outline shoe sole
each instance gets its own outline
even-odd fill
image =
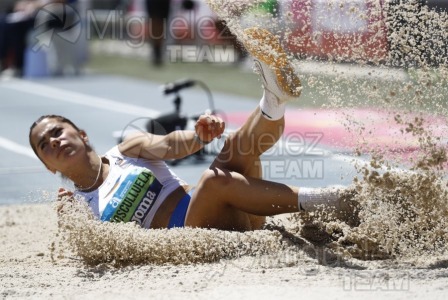
[[[257,59],[268,65],[275,74],[276,77],[281,89],[287,94],[292,97],[299,97],[301,93],[302,87],[301,81],[295,73],[295,71],[289,61],[286,53],[282,47],[278,38],[276,37],[270,32],[268,30],[256,27],[252,27],[244,30],[246,37],[245,47],[250,54]]]

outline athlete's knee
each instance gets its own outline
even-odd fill
[[[199,182],[199,184],[201,187],[211,191],[215,191],[224,190],[230,185],[231,179],[231,175],[230,171],[215,168],[213,169],[209,169],[203,172],[202,176]]]

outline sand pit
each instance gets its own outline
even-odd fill
[[[420,150],[418,156],[402,158],[385,157],[381,149],[363,147],[370,130],[360,122],[354,122],[349,112],[340,115],[346,128],[359,137],[352,150],[370,154],[373,159],[366,165],[358,165],[359,175],[353,183],[353,199],[359,204],[356,220],[340,220],[324,211],[311,215],[286,215],[272,218],[264,230],[244,233],[200,229],[144,230],[132,224],[101,223],[93,219],[82,205],[65,203],[74,207],[60,217],[50,204],[0,206],[0,233],[2,240],[0,251],[0,296],[7,298],[58,298],[91,299],[100,297],[133,299],[140,298],[255,298],[259,299],[309,297],[320,299],[337,298],[375,299],[382,297],[397,299],[445,299],[448,291],[448,200],[446,176],[446,132],[434,132],[422,116],[430,113],[443,120],[448,116],[446,107],[448,74],[446,56],[424,50],[412,41],[411,28],[421,28],[421,41],[446,42],[447,15],[424,8],[417,10],[417,4],[410,0],[399,9],[387,6],[385,23],[396,27],[397,19],[410,17],[392,36],[390,56],[382,60],[365,61],[362,56],[355,58],[358,65],[373,64],[386,72],[389,67],[405,68],[408,76],[405,80],[374,83],[364,75],[356,79],[337,73],[331,83],[315,74],[304,76],[304,91],[312,87],[316,101],[324,100],[324,106],[334,108],[365,106],[378,106],[400,112],[384,116],[402,128],[395,138],[416,138]],[[285,39],[289,32],[280,30],[284,24],[275,16],[244,17],[246,10],[258,2],[224,1],[208,1],[239,38],[244,40],[244,29],[250,26],[265,26]],[[327,65],[342,63],[346,57],[329,56]],[[363,46],[364,41],[354,41],[353,50]],[[409,168],[407,172],[396,172],[397,166]],[[358,8],[352,7],[347,11],[356,15]],[[286,12],[286,20],[293,18]],[[292,53],[289,59],[296,61]]]
[[[110,263],[87,264],[79,257],[68,251],[60,252],[57,244],[58,236],[57,216],[50,204],[35,204],[31,205],[17,205],[0,207],[0,234],[2,241],[0,248],[0,296],[7,299],[91,299],[107,297],[111,299],[135,299],[148,298],[165,299],[196,298],[200,299],[255,298],[260,299],[308,297],[319,299],[337,298],[350,299],[386,297],[392,299],[419,299],[426,297],[433,299],[444,299],[448,290],[447,279],[448,275],[447,266],[448,256],[432,257],[425,256],[417,257],[412,261],[389,259],[372,261],[336,258],[316,250],[310,241],[286,238],[295,248],[256,255],[245,254],[240,257],[228,258],[224,256],[213,262],[180,264],[162,263],[148,263],[115,267]],[[280,234],[261,231],[251,236],[260,238],[258,242],[269,240],[273,242]],[[188,238],[203,242],[204,232],[187,231]],[[231,250],[232,233],[222,233],[219,237],[227,234],[229,243],[222,246]],[[161,240],[159,247],[166,247]],[[170,260],[168,252],[165,260]],[[134,239],[141,233],[136,232]]]

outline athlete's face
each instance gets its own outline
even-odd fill
[[[86,153],[88,146],[87,142],[88,142],[87,136],[83,130],[79,131],[69,124],[54,118],[45,118],[32,129],[31,136],[31,144],[35,147],[37,154],[51,172],[59,171],[63,174],[67,174],[67,172],[71,166],[76,163],[76,159]]]

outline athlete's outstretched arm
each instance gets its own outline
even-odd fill
[[[121,153],[129,157],[142,158],[157,160],[179,159],[185,157],[194,153],[201,149],[205,144],[217,137],[220,137],[224,130],[225,124],[219,117],[207,115],[202,115],[198,120],[195,127],[195,131],[180,130],[172,132],[164,136],[147,133],[138,133],[127,138],[118,146]]]

